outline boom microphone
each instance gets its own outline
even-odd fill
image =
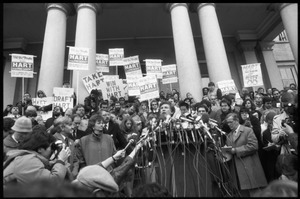
[[[192,123],[195,121],[193,120],[192,120],[183,116],[181,116],[178,118],[182,121],[184,121]]]
[[[134,143],[134,140],[132,139],[130,139],[128,143],[125,147],[124,150],[126,150],[129,146],[130,145]]]

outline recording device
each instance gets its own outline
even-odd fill
[[[180,116],[179,119],[182,121],[193,123],[195,121],[191,119],[184,116]]]

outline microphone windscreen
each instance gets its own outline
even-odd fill
[[[202,119],[203,123],[208,123],[209,121],[209,115],[207,113],[203,113],[202,115]]]

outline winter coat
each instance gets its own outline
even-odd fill
[[[9,165],[3,170],[3,185],[5,186],[11,183],[16,182],[22,184],[28,184],[31,182],[41,179],[45,179],[52,180],[56,182],[63,182],[67,171],[66,167],[60,161],[54,164],[50,170],[50,165],[48,160],[37,152],[25,150],[12,150],[7,153],[7,157],[6,162],[11,161]]]
[[[91,165],[96,164],[105,160],[110,157],[116,153],[116,150],[113,139],[110,135],[104,134],[99,138],[94,135],[95,134],[90,134],[81,138],[80,137],[79,143],[76,145],[75,149],[77,158],[79,162],[80,169],[88,165]],[[113,168],[109,167],[108,170]]]
[[[267,181],[257,152],[258,148],[258,144],[256,136],[251,128],[241,125],[237,133],[236,139],[233,138],[233,132],[230,132],[227,137],[226,144],[236,149],[236,154],[233,155],[233,159],[228,162],[230,171],[231,175],[232,174],[238,178],[238,183],[236,177],[233,177],[233,183],[237,186],[239,181],[239,189],[243,190],[248,189],[252,189],[267,186]]]

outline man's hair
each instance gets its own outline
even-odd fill
[[[33,110],[26,110],[25,112],[25,116],[28,117],[36,117],[37,116],[37,112]]]
[[[220,105],[221,107],[222,103],[226,103],[231,109],[231,102],[225,99],[223,99],[220,101]]]
[[[71,121],[73,120],[71,118],[67,116],[62,116],[64,117],[58,117],[56,120],[57,123],[55,124],[60,125],[63,127]]]
[[[107,101],[103,101],[100,105],[100,107],[101,109],[103,105],[107,105],[108,107],[108,102]]]
[[[214,82],[210,82],[209,81],[208,86],[215,86]]]
[[[237,114],[235,113],[230,113],[225,117],[225,121],[226,120],[231,117],[232,117],[233,120],[239,122],[239,118]]]
[[[139,105],[136,103],[132,103],[130,107],[133,107],[134,108],[134,112],[137,113],[139,112]]]
[[[88,122],[88,127],[90,128],[94,127],[97,121],[102,121],[105,119],[99,114],[95,114],[91,116]]]
[[[20,144],[20,149],[34,151],[38,152],[38,149],[43,148],[45,149],[49,147],[51,143],[55,142],[56,140],[56,139],[53,135],[46,132],[44,128],[36,127],[37,128],[33,128],[32,132],[29,137]]]
[[[183,106],[187,108],[188,109],[189,109],[189,105],[184,101],[180,101],[179,104],[179,108]]]
[[[161,105],[159,106],[161,109],[162,105],[166,104],[169,105],[171,112],[172,113],[176,112],[175,111],[175,108],[169,101],[165,101],[159,104]]]
[[[196,106],[196,108],[197,112],[199,108],[204,108],[206,112],[208,112],[208,108],[206,104],[202,103],[204,104],[200,104]]]

